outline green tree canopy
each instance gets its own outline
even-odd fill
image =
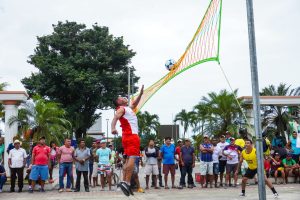
[[[147,111],[143,112],[138,112],[137,115],[138,119],[139,133],[141,135],[146,134],[157,133],[158,129],[160,125],[159,119],[158,115],[154,114],[151,114]]]
[[[89,30],[85,25],[67,21],[66,23],[60,22],[53,26],[53,34],[37,37],[38,43],[28,62],[37,68],[38,72],[32,73],[30,77],[26,77],[22,81],[29,95],[38,94],[43,97],[59,103],[66,109],[69,119],[72,123],[76,133],[76,137],[80,137],[85,134],[87,130],[101,114],[95,114],[96,109],[106,109],[112,106],[112,99],[117,95],[123,95],[127,93],[127,68],[131,62],[131,58],[136,54],[128,46],[124,44],[123,37],[115,37],[109,33],[108,27],[102,27],[95,24]],[[133,82],[136,83],[139,78],[133,75]]]
[[[267,128],[269,133],[270,131],[272,136],[274,135],[274,131],[278,133],[283,136],[284,140],[285,138],[285,133],[289,128],[289,123],[292,119],[292,118],[289,113],[289,107],[287,106],[275,106],[272,105],[268,106],[261,106],[262,113],[263,119],[262,124],[263,128]],[[281,83],[277,86],[273,85],[269,85],[268,87],[263,88],[261,93],[259,94],[262,96],[299,96],[300,94],[300,87],[295,88],[291,88],[291,85],[283,84],[285,83]]]
[[[44,136],[49,143],[53,139],[57,144],[61,144],[61,143],[65,137],[70,136],[71,124],[65,117],[66,113],[64,109],[60,108],[59,104],[53,102],[47,101],[35,95],[33,102],[29,101],[21,104],[18,113],[18,117],[11,117],[9,120],[9,125],[16,123],[18,123],[20,134],[24,134],[25,138],[28,137],[33,140],[37,141],[39,137]],[[25,134],[29,133],[29,135]]]

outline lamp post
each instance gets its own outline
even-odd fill
[[[108,141],[108,125],[109,119],[106,119],[107,123],[107,131],[106,129],[107,135],[107,143]]]

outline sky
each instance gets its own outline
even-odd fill
[[[25,90],[20,80],[37,70],[26,62],[37,44],[36,37],[49,34],[53,31],[52,24],[57,24],[58,21],[74,21],[85,24],[89,27],[96,23],[101,26],[107,26],[113,36],[123,36],[125,42],[137,53],[131,63],[136,69],[136,73],[140,78],[138,85],[144,84],[146,88],[158,80],[168,72],[164,66],[165,61],[169,59],[177,60],[181,55],[190,41],[200,22],[209,3],[209,0],[165,0],[157,1],[135,0],[42,0],[0,0],[0,81],[9,83],[7,90]],[[299,41],[300,0],[253,0],[256,37],[259,83],[260,89],[271,84],[278,85],[282,82],[289,84],[293,87],[300,86],[299,74],[300,66],[297,60],[300,56]],[[183,109],[189,111],[208,93],[213,91],[218,92],[223,89],[230,89],[217,63],[211,62],[202,64],[188,70],[175,78],[157,92],[142,109],[160,117],[161,124],[171,124],[175,115]],[[238,96],[248,96],[252,95],[249,55],[247,21],[246,0],[223,0],[220,53],[221,64],[233,88],[238,90]],[[113,110],[102,111],[103,128],[106,132],[106,118],[110,122],[113,116]]]

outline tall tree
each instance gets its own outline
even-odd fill
[[[106,109],[112,106],[112,99],[117,95],[125,95],[127,92],[127,68],[131,62],[131,58],[136,54],[128,46],[124,44],[123,37],[115,37],[109,33],[108,27],[102,27],[95,24],[89,30],[85,25],[67,21],[66,23],[60,22],[53,26],[53,34],[37,37],[38,44],[28,62],[36,67],[38,71],[23,79],[22,82],[28,91],[29,95],[38,94],[43,97],[59,103],[66,109],[68,118],[72,123],[76,133],[76,137],[80,137],[85,134],[87,130],[101,114],[95,114],[96,109]],[[138,82],[138,77],[133,76],[133,83]]]
[[[138,119],[139,130],[139,134],[141,135],[145,134],[145,135],[153,133],[157,133],[158,129],[159,125],[160,127],[159,119],[158,115],[154,114],[151,114],[147,111],[143,112],[139,112],[137,115]]]
[[[261,109],[263,113],[263,119],[262,123],[264,128],[268,127],[275,128],[278,133],[280,133],[285,139],[285,131],[287,131],[289,126],[289,122],[291,118],[289,114],[289,110],[288,106],[275,106],[271,105],[269,106],[261,106]],[[300,94],[300,87],[295,88],[291,88],[291,85],[288,85],[284,83],[280,83],[277,87],[273,85],[269,85],[268,87],[263,88],[261,93],[259,94],[262,96],[299,96]]]
[[[241,113],[241,111],[239,107],[235,98],[237,95],[237,90],[234,91],[234,93],[231,93],[226,90],[221,90],[218,94],[214,92],[208,93],[208,96],[202,98],[202,102],[206,103],[206,105],[210,107],[209,110],[210,110],[212,119],[214,124],[212,125],[215,127],[211,127],[212,131],[211,133],[221,134],[226,132],[227,130],[232,129],[237,129],[237,127],[234,123]]]
[[[184,133],[183,134],[184,139],[186,134],[186,133],[188,129],[192,124],[192,117],[194,113],[192,112],[188,112],[184,109],[178,113],[175,117],[174,122],[180,121],[181,126],[183,126]]]
[[[28,101],[20,105],[20,109],[19,109],[17,117],[11,117],[9,120],[9,125],[16,123],[18,123],[20,133],[25,135],[25,138],[29,136],[29,139],[37,141],[38,138],[42,136],[46,137],[47,141],[55,140],[58,144],[62,142],[64,138],[70,134],[71,127],[71,123],[67,120],[65,118],[66,113],[65,110],[59,107],[59,104],[52,102],[47,101],[39,97],[34,97],[34,102]]]

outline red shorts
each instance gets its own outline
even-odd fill
[[[129,134],[127,135],[123,135],[122,138],[122,145],[124,149],[124,155],[131,156],[140,156],[140,139],[138,135],[136,134]]]

